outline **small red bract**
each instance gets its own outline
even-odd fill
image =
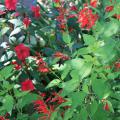
[[[24,91],[33,91],[35,88],[33,84],[32,80],[27,79],[26,81],[25,79],[25,81],[21,83],[21,90]]]
[[[112,6],[106,6],[105,10],[106,12],[110,12],[115,8]]]
[[[107,102],[104,106],[104,110],[109,111],[110,109],[108,104]]]
[[[23,19],[23,24],[24,24],[26,28],[28,28],[31,22],[31,20],[27,17]]]
[[[23,61],[28,57],[30,56],[30,48],[25,46],[24,44],[19,44],[19,45],[14,48],[16,49],[14,49],[16,53],[19,60]]]

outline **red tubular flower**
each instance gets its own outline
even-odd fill
[[[28,57],[30,56],[30,49],[23,44],[19,44],[19,45],[14,48],[16,49],[14,49],[16,53],[19,60],[23,61]]]
[[[51,102],[58,102],[56,103],[61,104],[65,102],[66,102],[66,100],[58,94],[55,92],[52,94],[56,97],[54,98],[52,98]]]
[[[46,104],[45,104],[43,100],[36,100],[35,102],[34,100],[34,105],[35,109],[39,112],[37,113],[42,113],[48,115],[49,113],[49,111]]]
[[[98,20],[98,15],[97,14],[93,14],[92,10],[87,7],[84,7],[79,13],[78,21],[81,25],[81,28],[87,28],[88,30],[94,26],[96,21]]]
[[[107,12],[111,12],[114,8],[114,6],[106,6],[105,11]]]
[[[58,52],[56,52],[53,56],[57,58],[59,58],[63,60],[68,60],[70,58],[68,56],[63,54],[64,53]]]
[[[17,0],[5,0],[5,5],[8,10],[16,10]]]
[[[31,22],[31,20],[27,17],[23,19],[23,24],[24,24],[26,28],[28,28]]]
[[[45,61],[41,58],[38,60],[36,61],[38,62],[36,62],[38,66],[38,71],[42,72],[43,73],[48,73],[49,71],[49,69],[48,69]]]
[[[34,13],[34,17],[37,18],[39,18],[41,16],[40,11],[40,7],[38,6],[32,6],[32,12]]]
[[[110,109],[108,103],[106,101],[106,104],[104,106],[104,110],[109,111]]]
[[[0,120],[4,120],[6,119],[2,116],[0,116]]]
[[[24,91],[33,91],[35,88],[32,82],[33,81],[28,79],[26,80],[25,81],[21,83],[21,90]]]

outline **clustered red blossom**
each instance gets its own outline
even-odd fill
[[[21,90],[24,91],[33,91],[35,88],[33,83],[32,80],[28,79],[25,80],[25,81],[21,83]]]
[[[50,119],[51,115],[51,114],[54,110],[54,107],[52,106],[50,106],[50,110],[44,101],[42,100],[38,100],[34,101],[34,106],[35,110],[39,113],[42,113],[43,115],[43,116],[39,118],[45,120]]]
[[[98,19],[98,15],[97,14],[93,14],[93,11],[87,7],[84,7],[79,13],[78,21],[81,25],[81,28],[87,28],[88,30],[92,28],[95,24]]]
[[[26,46],[22,43],[18,45],[14,48],[14,49],[16,53],[19,60],[24,61],[25,61],[26,58],[30,56],[30,48]]]
[[[10,10],[16,10],[16,7],[18,0],[5,0],[5,4],[7,9]]]
[[[37,18],[39,18],[41,16],[40,11],[40,7],[38,6],[32,6],[32,12],[34,13],[34,17]]]
[[[39,118],[41,119],[45,119],[43,120],[49,119],[53,111],[54,113],[55,109],[55,106],[58,105],[62,104],[62,103],[66,102],[66,100],[58,94],[55,92],[54,92],[51,94],[53,95],[48,98],[47,98],[48,99],[44,101],[43,99],[34,101],[33,104],[34,102],[34,106],[35,110],[39,113],[41,113],[45,116]],[[46,97],[46,94],[44,93],[39,95],[44,98],[45,97]],[[54,106],[53,103],[56,103]]]

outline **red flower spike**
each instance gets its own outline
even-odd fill
[[[43,100],[38,100],[34,101],[34,103],[35,111],[36,109],[38,113],[42,113],[48,115],[49,113],[49,111],[46,104],[45,104]]]
[[[16,53],[19,60],[24,61],[25,61],[26,58],[30,56],[30,49],[23,44],[19,44],[19,45],[14,48],[16,49],[14,49]]]
[[[26,80],[25,81],[21,83],[21,90],[24,91],[33,91],[35,88],[32,82],[33,81],[28,79]]]
[[[12,10],[16,10],[17,1],[19,0],[5,0],[5,5],[7,9],[11,11]]]
[[[38,6],[32,6],[32,12],[34,13],[34,17],[37,18],[39,18],[41,16],[40,11],[40,7]]]
[[[28,28],[31,22],[31,20],[27,17],[23,19],[23,24],[24,24],[26,28]]]
[[[106,12],[111,12],[114,8],[114,6],[106,6],[105,11]]]
[[[107,102],[104,106],[104,110],[109,111],[110,109],[108,104]]]

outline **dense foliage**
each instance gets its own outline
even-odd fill
[[[28,0],[1,0],[0,7],[0,38],[1,40],[2,54],[0,58],[0,120],[120,120],[120,0],[48,0],[44,1]]]

